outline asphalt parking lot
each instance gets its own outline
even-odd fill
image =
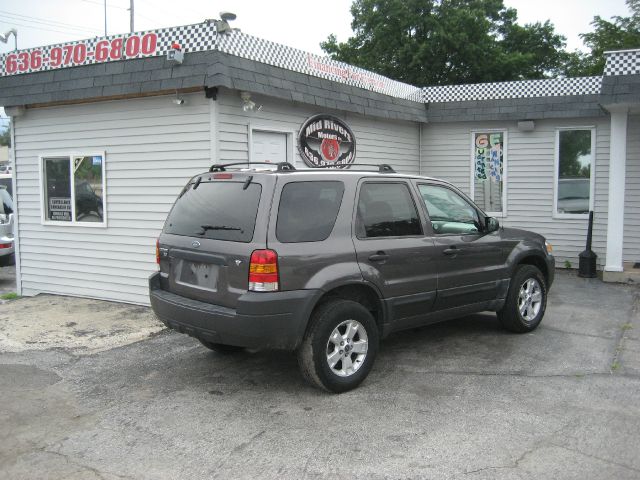
[[[149,333],[142,340],[129,336],[105,349],[91,350],[93,340],[67,347],[55,343],[34,348],[15,339],[0,355],[0,477],[7,479],[193,479],[206,478],[529,479],[640,479],[640,329],[637,287],[606,284],[560,272],[541,328],[528,335],[513,335],[500,329],[494,314],[485,314],[394,335],[384,342],[373,372],[359,389],[342,395],[325,394],[302,383],[293,354],[281,352],[246,352],[227,357],[212,353],[190,338],[164,330]],[[28,324],[31,315],[47,315],[46,304],[61,297],[39,297],[0,304],[0,325],[11,338],[11,323]],[[125,323],[151,322],[144,307],[114,307]],[[59,310],[73,317],[73,300],[65,300]],[[80,329],[89,309],[75,320]]]

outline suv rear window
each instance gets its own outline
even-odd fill
[[[164,229],[165,233],[194,237],[241,242],[248,242],[252,240],[261,193],[261,184],[252,183],[244,190],[244,182],[201,182],[195,190],[193,185],[189,186],[177,200],[167,219]]]
[[[285,185],[281,193],[276,230],[276,236],[281,243],[322,241],[328,238],[334,226],[341,203],[344,191],[344,183],[337,181],[319,181],[317,182],[292,182]]]

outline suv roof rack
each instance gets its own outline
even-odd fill
[[[380,173],[397,173],[389,164],[365,164],[355,163],[353,164],[349,164],[349,167],[353,166],[355,167],[359,167],[363,166],[368,167],[376,167]],[[312,167],[312,171],[314,168],[323,169],[338,169],[334,166],[329,165],[325,166]],[[349,171],[350,167],[345,169],[339,169],[345,171]],[[359,170],[350,170],[352,171],[357,171]]]
[[[220,164],[215,164],[210,167],[209,172],[221,172],[226,171],[226,167],[239,166],[247,166],[259,164],[260,165],[265,165],[276,166],[278,171],[287,171],[296,170],[296,168],[291,164],[287,162],[272,163],[268,162],[234,162],[236,163]]]

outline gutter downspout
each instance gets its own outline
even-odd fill
[[[15,128],[16,116],[11,116],[10,139],[11,137],[11,160],[13,176],[12,177],[12,186],[14,205],[14,244],[15,260],[16,282],[16,292],[20,297],[22,294],[21,276],[20,253],[19,217],[19,210],[17,190],[17,167],[16,154],[17,148],[15,138]]]

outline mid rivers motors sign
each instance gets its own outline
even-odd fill
[[[306,164],[311,167],[325,167],[330,166],[340,168],[347,168],[355,161],[356,145],[355,136],[349,127],[342,120],[330,115],[319,114],[309,118],[301,127],[298,140],[300,153]]]

